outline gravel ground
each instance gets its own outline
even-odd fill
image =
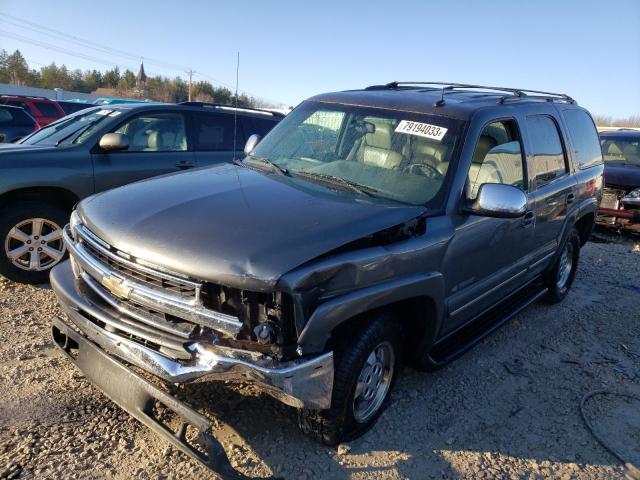
[[[406,369],[393,394],[391,404],[375,427],[360,439],[334,449],[315,444],[297,431],[294,411],[247,385],[222,385],[192,388],[194,405],[210,417],[234,465],[252,478],[273,474],[293,479],[500,478],[623,478],[623,467],[599,445],[584,426],[578,408],[582,395],[594,389],[640,392],[640,243],[629,239],[589,243],[583,250],[578,274],[572,293],[560,306],[536,304],[450,366],[430,375]],[[145,478],[215,478],[208,470],[172,448],[109,401],[58,353],[49,338],[51,316],[61,315],[50,287],[17,285],[0,278],[0,478]],[[587,412],[599,432],[632,461],[640,465],[640,402],[597,396],[587,404]]]

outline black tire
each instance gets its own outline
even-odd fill
[[[9,231],[15,226],[29,219],[42,218],[62,228],[68,223],[69,213],[57,206],[34,202],[16,203],[6,206],[0,213],[0,275],[17,282],[35,284],[48,282],[49,272],[52,267],[64,259],[63,258],[48,266],[46,261],[43,270],[26,270],[13,264],[7,253],[7,249],[12,250],[12,244],[8,243],[16,240],[8,240]],[[55,243],[56,248],[63,244],[61,240]]]
[[[545,297],[545,302],[553,304],[561,302],[567,295],[573,283],[577,269],[581,244],[579,234],[575,226],[565,238],[559,251],[558,257],[556,261],[549,271],[545,274],[544,279],[545,286],[549,289]],[[563,261],[563,253],[568,250],[567,256],[571,259],[571,266],[565,281],[562,281]]]
[[[364,324],[360,323],[358,328],[341,332],[334,346],[334,379],[331,408],[327,410],[314,410],[302,409],[298,411],[299,427],[303,432],[317,441],[330,446],[358,437],[370,428],[385,409],[399,373],[402,362],[402,336],[397,318],[392,313],[379,313]],[[393,348],[393,367],[389,387],[381,404],[373,414],[363,422],[356,420],[354,413],[354,396],[358,379],[368,357],[380,344],[389,345]]]

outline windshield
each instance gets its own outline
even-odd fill
[[[94,110],[87,112],[83,111],[66,117],[41,129],[22,140],[20,143],[29,144],[52,145],[58,145],[76,143],[83,143],[94,130],[108,118],[120,113],[112,109]]]
[[[620,164],[640,166],[640,131],[638,137],[615,137],[611,136],[601,137],[601,143],[603,155],[605,163],[616,164]]]
[[[434,202],[441,191],[464,122],[445,117],[397,111],[312,102],[304,102],[275,127],[244,161],[260,167],[274,166],[290,175],[307,181],[328,184],[342,189],[416,205]]]

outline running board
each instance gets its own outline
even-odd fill
[[[549,289],[535,282],[513,293],[500,303],[480,314],[476,318],[434,344],[428,355],[433,365],[437,367],[443,366],[457,358],[488,336],[547,293]]]

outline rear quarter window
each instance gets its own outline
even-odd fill
[[[59,111],[53,104],[45,102],[39,102],[35,101],[37,102],[33,102],[35,107],[40,111],[43,116],[48,117],[59,117],[60,115]]]
[[[568,128],[575,159],[578,167],[582,169],[594,166],[603,163],[603,159],[602,152],[596,128],[591,118],[585,111],[579,110],[563,110],[563,116]]]

